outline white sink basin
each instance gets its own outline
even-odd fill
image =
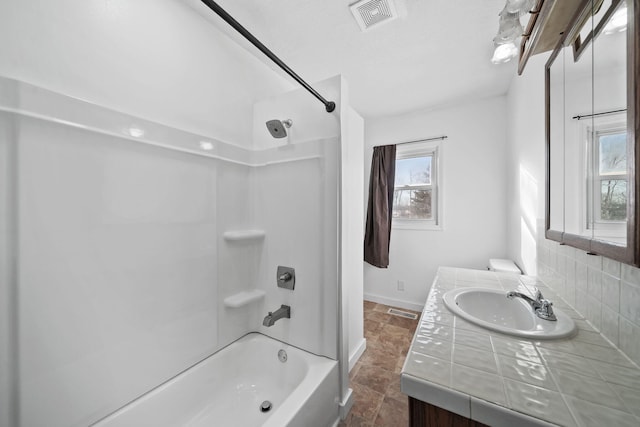
[[[506,291],[480,288],[464,288],[448,291],[442,296],[448,309],[457,315],[477,325],[487,329],[507,334],[526,338],[543,339],[553,339],[569,337],[575,333],[576,327],[575,322],[561,310],[554,308],[557,320],[553,321],[541,319],[536,315],[528,302],[521,298],[506,298]]]

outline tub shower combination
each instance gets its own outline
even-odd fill
[[[12,312],[6,315],[16,350],[9,354],[12,379],[0,379],[2,398],[8,389],[12,403],[8,417],[18,427],[119,426],[333,426],[348,403],[346,341],[340,321],[339,210],[342,131],[349,121],[343,78],[337,76],[319,83],[345,105],[326,100],[213,1],[202,1],[304,87],[253,103],[253,140],[232,143],[170,127],[15,80],[0,76],[0,231],[10,230],[0,248],[0,265],[13,287],[0,290]],[[324,104],[323,110],[308,102],[305,89]]]
[[[332,426],[339,420],[341,380],[338,353],[337,207],[339,128],[337,120],[315,126],[325,132],[334,125],[334,134],[301,141],[286,141],[286,151],[275,145],[259,150],[246,149],[137,118],[14,80],[0,78],[0,100],[0,147],[21,186],[12,187],[21,221],[3,225],[15,229],[19,301],[15,302],[19,348],[19,427],[95,426],[108,427],[147,425],[162,426]],[[258,127],[272,141],[265,124],[273,107],[309,114],[295,93],[255,103]],[[301,202],[295,209],[280,206],[281,191]],[[282,261],[296,268],[278,266]]]

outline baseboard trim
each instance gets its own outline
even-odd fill
[[[353,353],[349,358],[349,371],[351,371],[366,349],[366,339],[364,338],[363,337],[356,349]]]
[[[415,303],[381,296],[373,294],[368,293],[364,293],[364,300],[383,304],[395,307],[402,308],[419,312],[423,312],[422,311],[424,307],[424,303],[420,304]]]
[[[340,419],[345,420],[354,403],[353,389],[349,388],[348,387],[347,394],[342,402],[339,402],[339,409]]]

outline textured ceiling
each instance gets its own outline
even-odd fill
[[[506,93],[511,79],[516,74],[514,62],[494,66],[490,61],[493,50],[492,39],[497,31],[498,14],[504,5],[504,0],[394,0],[401,17],[365,32],[361,32],[348,7],[356,0],[216,0],[220,5],[304,79],[310,83],[342,73],[349,85],[351,104],[362,116],[371,117],[400,114],[413,110],[433,108],[466,100]],[[242,39],[211,11],[196,0],[189,0],[200,13],[244,47],[259,55],[258,51]]]

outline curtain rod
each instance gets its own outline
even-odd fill
[[[577,120],[581,120],[582,118],[593,117],[597,116],[613,114],[627,111],[626,107],[625,109],[621,109],[602,112],[590,114],[580,115],[573,116],[572,119]]]
[[[394,144],[387,144],[375,146],[373,147],[377,147],[387,145],[399,145],[415,143],[430,141],[435,140],[443,140],[448,138],[448,136],[446,135],[442,135],[442,136],[427,138],[416,140],[402,142]]]
[[[221,7],[215,2],[211,0],[201,0],[203,3],[219,16],[238,32],[282,69],[325,105],[325,110],[329,113],[334,111],[336,106],[335,102],[328,101],[323,97],[289,67],[261,42]]]

